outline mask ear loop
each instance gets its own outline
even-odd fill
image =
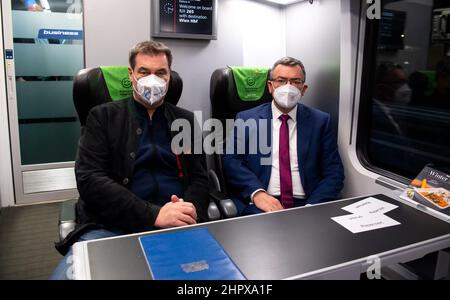
[[[137,85],[138,83],[138,81],[134,73],[134,71],[132,71],[133,78],[135,79],[136,83]],[[132,84],[134,92],[135,91],[139,96],[139,93],[136,89],[134,84]]]

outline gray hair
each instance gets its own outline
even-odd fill
[[[165,54],[168,62],[169,68],[171,67],[173,57],[170,49],[164,44],[159,42],[153,41],[145,41],[137,44],[130,50],[129,55],[129,63],[132,69],[134,70],[136,63],[136,56],[141,53],[144,54],[154,56],[154,55]]]
[[[305,68],[303,64],[300,60],[290,57],[284,57],[275,62],[271,70],[270,74],[270,78],[272,81],[273,77],[273,72],[278,65],[291,66],[291,67],[298,66],[302,69],[304,76],[304,81],[306,81],[306,73]]]

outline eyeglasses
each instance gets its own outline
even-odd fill
[[[292,85],[297,87],[301,87],[304,83],[305,81],[299,78],[293,78],[289,79],[280,77],[272,80],[270,80],[278,86],[282,86],[287,84],[288,82]]]

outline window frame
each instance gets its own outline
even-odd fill
[[[381,20],[375,19],[371,20],[365,17],[366,7],[362,6],[360,17],[360,22],[365,22],[365,27],[360,33],[364,34],[362,47],[363,49],[362,56],[358,58],[362,60],[361,77],[359,91],[357,90],[355,96],[359,96],[359,106],[356,137],[356,154],[359,161],[363,167],[372,172],[404,184],[408,184],[414,178],[408,178],[400,174],[396,173],[394,169],[385,169],[385,167],[375,165],[370,159],[368,151],[372,119],[372,98],[374,89],[376,64],[377,60],[377,49],[379,37],[379,29]],[[383,9],[384,2],[380,5]],[[363,17],[365,20],[361,21]]]

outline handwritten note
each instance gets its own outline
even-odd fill
[[[332,218],[336,222],[345,228],[353,233],[357,233],[369,231],[383,228],[397,225],[401,224],[393,219],[382,214],[378,215],[359,215],[351,214],[353,215],[348,215]]]
[[[372,197],[370,197],[350,205],[343,208],[342,209],[347,211],[353,214],[384,214],[388,212],[397,208],[398,206],[392,204]]]
[[[341,208],[353,214],[330,218],[334,221],[353,233],[358,233],[389,227],[391,226],[400,225],[400,223],[385,215],[384,214],[399,207],[393,204],[371,197],[369,197],[345,207]]]

